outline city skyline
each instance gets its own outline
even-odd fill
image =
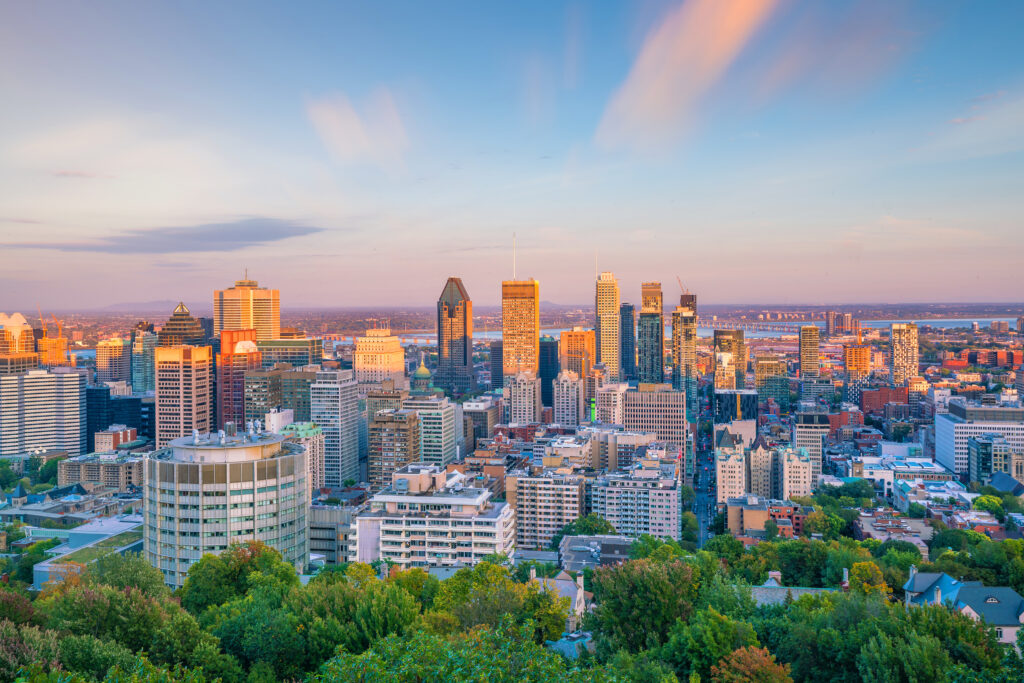
[[[196,304],[247,269],[286,295],[284,308],[431,305],[434,294],[410,283],[460,276],[479,307],[499,304],[501,280],[512,278],[512,232],[518,235],[518,277],[539,279],[545,301],[572,304],[591,300],[595,267],[616,273],[626,302],[638,304],[641,281],[679,277],[708,304],[1013,301],[1024,280],[1014,254],[1024,251],[1017,187],[1024,159],[1024,59],[1015,43],[1024,8],[1008,2],[978,13],[959,3],[804,3],[691,0],[607,4],[535,3],[513,9],[454,3],[441,8],[321,5],[299,16],[271,3],[251,3],[242,14],[226,6],[108,3],[96,6],[4,3],[0,16],[0,89],[7,103],[0,117],[0,310],[81,309],[170,298]]]

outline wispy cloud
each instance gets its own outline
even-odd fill
[[[188,226],[133,230],[105,237],[89,242],[20,242],[0,244],[3,248],[20,249],[44,249],[68,252],[93,252],[111,254],[158,254],[208,252],[227,252],[301,236],[324,232],[324,228],[307,225],[291,221],[262,217],[253,217],[225,223],[211,223]]]
[[[1024,96],[1005,97],[1001,94],[981,100],[975,99],[965,115],[951,119],[931,136],[928,142],[915,150],[920,156],[944,160],[987,157],[1017,152],[1024,150]]]
[[[605,147],[622,147],[652,150],[677,139],[685,130],[701,98],[715,85],[778,6],[777,0],[689,0],[668,13],[658,25],[648,33],[637,58],[625,82],[616,93],[605,111],[597,132],[597,141]]]
[[[110,175],[78,170],[59,170],[53,172],[53,176],[61,178],[84,179],[95,179],[112,178]]]
[[[388,88],[383,87],[378,89],[364,102],[360,112],[345,94],[337,94],[307,102],[306,108],[308,117],[325,145],[335,158],[342,163],[373,164],[392,171],[402,169],[404,165],[404,156],[409,144],[401,114],[393,96]]]

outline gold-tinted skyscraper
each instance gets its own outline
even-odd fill
[[[540,332],[539,311],[539,282],[533,279],[521,281],[502,281],[502,332],[503,342],[502,357],[503,377],[510,378],[523,371],[537,373],[539,368],[539,336]]]
[[[434,385],[454,395],[467,393],[474,388],[473,362],[473,340],[472,303],[460,278],[450,277],[447,282],[437,304],[438,366],[434,379]]]
[[[735,374],[735,388],[744,389],[747,364],[747,352],[744,340],[743,330],[715,330],[713,334],[714,348],[715,353],[731,353]]]
[[[609,378],[613,381],[617,381],[619,377],[620,355],[620,293],[617,281],[612,272],[603,272],[597,277],[595,295],[597,361],[605,365]]]
[[[219,336],[220,332],[226,330],[254,329],[258,340],[276,339],[280,337],[280,317],[279,290],[260,288],[256,280],[243,279],[235,282],[232,288],[214,291],[214,335]]]
[[[156,371],[156,447],[161,448],[173,439],[190,435],[195,431],[206,434],[212,430],[211,414],[213,353],[210,346],[156,347],[154,356]]]
[[[800,328],[799,344],[800,366],[800,378],[817,378],[820,374],[820,357],[819,328],[815,325],[805,325]]]

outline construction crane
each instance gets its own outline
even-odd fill
[[[54,321],[58,329],[58,338],[63,337],[62,325],[61,321],[58,320],[54,314],[51,314]]]
[[[681,293],[687,293],[688,291],[683,284],[680,277],[677,274],[676,278],[681,291]]]
[[[37,310],[39,314],[40,323],[41,323],[42,335],[45,339],[47,331],[46,325],[41,310],[41,308],[37,302]]]

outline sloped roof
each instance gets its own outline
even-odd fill
[[[461,278],[453,277],[449,277],[439,299],[439,303],[446,303],[450,305],[455,305],[463,301],[470,301],[469,296],[462,282]]]
[[[988,623],[995,626],[1021,626],[1021,617],[1024,612],[1024,598],[1011,588],[986,586],[975,582],[962,585],[956,595],[955,604],[958,609],[969,607],[978,614]]]

